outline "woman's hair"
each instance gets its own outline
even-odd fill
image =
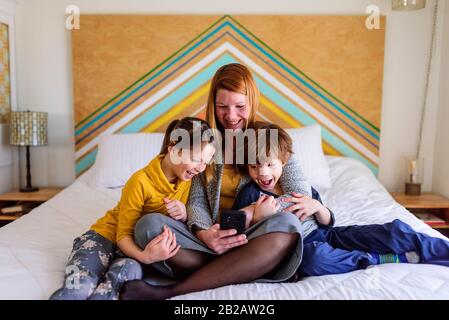
[[[173,147],[177,145],[181,142],[183,137],[182,133],[187,133],[189,137],[189,145],[191,150],[193,149],[194,143],[212,143],[214,138],[210,131],[211,128],[207,122],[201,119],[193,117],[185,117],[185,118],[174,120],[167,127],[161,149],[159,154],[164,155],[168,153],[168,149],[171,145]],[[179,129],[182,130],[179,135],[177,134],[172,138],[172,133]],[[200,141],[195,141],[194,137],[197,135],[199,137]],[[209,134],[204,137],[202,136],[207,130]],[[206,141],[203,140],[205,137]]]
[[[224,133],[224,129],[221,124],[217,122],[215,103],[216,97],[218,90],[223,89],[242,94],[247,95],[247,104],[250,108],[250,114],[246,126],[247,126],[255,120],[255,116],[259,106],[259,92],[255,82],[251,73],[247,67],[241,64],[233,63],[221,67],[217,70],[212,80],[207,103],[206,114],[206,121],[208,121],[211,127]]]
[[[283,164],[287,163],[293,153],[292,140],[290,136],[286,131],[276,124],[258,121],[257,121],[250,124],[247,129],[243,148],[244,160],[244,165],[240,165],[239,169],[247,173],[247,165],[252,164],[260,164],[264,163],[270,159],[275,158],[281,160]],[[252,139],[247,138],[252,135]]]
[[[206,120],[213,129],[218,129],[224,138],[224,129],[221,123],[217,122],[216,111],[216,97],[218,90],[222,89],[246,95],[248,105],[250,109],[250,113],[245,125],[246,127],[254,121],[259,105],[259,91],[250,70],[244,65],[237,63],[232,63],[220,67],[216,72],[211,82],[206,110]],[[215,174],[215,166],[208,166],[205,172],[207,184],[209,183]],[[217,136],[217,143],[221,143]],[[237,166],[235,170],[239,170]]]

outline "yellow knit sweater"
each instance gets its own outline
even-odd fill
[[[178,180],[175,184],[170,184],[162,170],[161,165],[164,155],[160,155],[155,158],[144,168],[134,173],[123,188],[121,198],[116,207],[110,210],[90,228],[115,243],[127,236],[133,236],[134,232],[134,227],[140,217],[149,213],[156,213],[167,214],[164,198],[179,200],[185,204],[188,198],[191,184],[191,182]]]

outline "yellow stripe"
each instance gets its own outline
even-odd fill
[[[260,100],[263,105],[264,105],[280,118],[286,122],[294,128],[302,127],[304,126],[294,119],[293,119],[283,112],[276,106],[271,102],[269,100],[262,96],[260,96]],[[335,156],[340,156],[343,155],[329,144],[322,140],[323,151],[326,155]]]
[[[268,99],[261,95],[260,98],[260,102],[264,105],[280,118],[286,122],[294,128],[300,127],[304,126],[298,122],[290,117],[280,110],[280,108],[275,105],[270,101]]]
[[[208,83],[195,92],[190,96],[174,107],[162,116],[153,122],[142,131],[145,132],[154,132],[158,128],[170,121],[179,113],[184,109],[190,106],[193,102],[197,100],[201,97],[208,94],[210,86],[210,83]]]
[[[331,156],[342,156],[342,154],[327,143],[323,141],[322,140],[322,145],[324,154]]]

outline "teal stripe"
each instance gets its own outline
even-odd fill
[[[199,74],[194,77],[177,90],[160,102],[137,118],[131,123],[119,130],[124,133],[134,133],[139,132],[158,117],[169,110],[184,99],[185,97],[211,79],[216,70],[223,65],[237,61],[230,54],[225,54]],[[267,84],[264,80],[254,75],[257,84],[261,92],[280,107],[291,116],[304,125],[311,125],[317,123],[316,121]],[[334,135],[324,127],[322,129],[323,139],[342,154],[346,156],[360,160],[372,170],[377,175],[378,169],[352,148],[348,146],[340,139]],[[77,173],[81,172],[94,163],[97,149],[95,149],[75,165]]]
[[[312,91],[320,97],[342,113],[348,118],[357,124],[375,139],[379,141],[379,135],[378,135],[372,131],[362,123],[336,104],[326,96],[324,95],[306,81],[296,74],[285,65],[278,60],[271,54],[256,43],[233,25],[229,23],[229,26],[234,30],[242,37],[249,42],[278,65],[285,71],[291,75]]]
[[[373,132],[344,110],[337,105],[327,97],[318,91],[303,79],[297,75],[272,55],[243,33],[230,22],[226,21],[215,29],[194,45],[178,57],[147,80],[142,83],[108,108],[104,110],[80,128],[75,131],[77,136],[83,132],[94,123],[104,116],[111,110],[120,105],[125,100],[144,86],[149,82],[169,68],[194,49],[226,26],[227,26],[236,31],[239,35],[250,43],[260,51],[267,56],[284,70],[306,86],[308,88],[319,96],[354,122],[377,140],[379,140],[379,136]]]
[[[150,109],[137,118],[133,119],[133,122],[121,129],[120,132],[125,133],[134,133],[139,132],[163,113],[169,110],[192,92],[212,78],[217,69],[223,65],[237,61],[229,55],[225,54],[207,68],[202,70],[200,74],[191,79],[181,87]],[[89,153],[80,161],[76,163],[76,173],[78,174],[92,165],[95,161],[97,149],[95,149]]]
[[[137,118],[133,120],[133,122],[124,127],[120,131],[124,133],[131,133],[138,132],[145,128],[150,123],[179,103],[199,87],[210,81],[217,69],[224,65],[235,61],[230,55],[224,55],[219,59],[217,60],[194,77],[171,94],[155,105],[150,109]]]
[[[304,125],[312,125],[317,123],[317,121],[297,107],[286,98],[280,94],[270,86],[263,80],[256,75],[254,75],[255,80],[260,91],[272,101],[276,101],[276,105],[280,107],[291,116]],[[377,167],[364,158],[362,155],[329,131],[323,126],[321,126],[323,139],[342,154],[349,157],[357,159],[361,161],[370,168],[370,170],[377,174]]]
[[[76,175],[78,175],[82,172],[89,168],[90,166],[94,164],[95,160],[98,150],[98,148],[95,148],[90,152],[82,159],[81,160],[76,162]]]
[[[120,105],[125,100],[133,94],[135,93],[143,87],[148,83],[171,67],[171,66],[175,64],[184,57],[223,28],[226,24],[223,24],[207,35],[200,41],[198,42],[190,48],[180,55],[170,63],[155,74],[143,82],[140,83],[136,88],[132,90],[108,108],[103,111],[96,116],[80,128],[75,131],[75,134],[78,135],[82,133],[94,123],[104,116],[113,109]]]

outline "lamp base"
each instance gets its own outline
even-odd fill
[[[22,188],[21,187],[20,192],[34,192],[39,191],[39,188],[37,187],[24,187],[26,188]]]
[[[405,192],[406,195],[417,196],[421,195],[421,184],[419,183],[406,183]]]

